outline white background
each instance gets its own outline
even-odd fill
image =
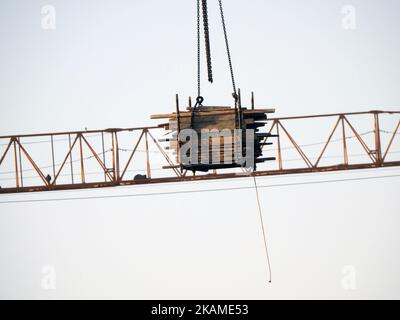
[[[147,298],[178,299],[363,298],[400,298],[399,177],[375,180],[327,184],[264,188],[260,190],[273,271],[273,283],[269,284],[254,190],[247,190],[115,199],[17,204],[0,204],[0,298]],[[0,135],[54,131],[154,125],[149,115],[174,111],[174,93],[184,96],[196,95],[196,1],[44,1],[0,0]],[[258,105],[277,107],[277,115],[292,115],[385,109],[400,110],[400,4],[398,0],[328,1],[306,0],[297,1],[233,0],[224,1],[235,69],[240,87],[247,94],[254,89]],[[212,86],[205,84],[203,94],[210,103],[229,105],[231,92],[217,1],[209,1],[213,57],[216,83]],[[129,194],[244,186],[252,186],[252,179],[61,193],[55,197]],[[326,175],[258,179],[260,185],[325,180]],[[44,5],[53,5],[56,10],[56,30],[43,30],[41,9]],[[342,25],[344,6],[350,4],[356,9],[356,30],[345,30]],[[45,290],[42,285],[45,266],[54,266],[56,273],[56,290]],[[399,173],[392,169],[330,175],[335,179]],[[354,291],[343,285],[344,266],[352,266],[356,272]],[[28,199],[25,195],[1,197],[0,201]],[[319,127],[308,126],[302,129],[312,137]],[[36,199],[48,198],[47,193],[28,197]]]

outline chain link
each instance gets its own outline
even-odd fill
[[[204,30],[205,42],[206,54],[208,73],[208,81],[213,84],[212,62],[211,57],[210,35],[209,30],[208,11],[207,0],[202,0],[203,20]]]
[[[208,72],[208,78],[209,82],[213,83],[213,75],[211,53],[210,37],[209,28],[208,11],[207,0],[197,0],[197,45],[198,79],[198,89],[197,87],[198,98],[201,98],[201,11],[202,9],[205,41],[206,53],[207,64]],[[227,53],[232,84],[233,88],[233,97],[237,103],[238,98],[233,66],[227,32],[223,7],[222,0],[219,0],[219,4],[223,30],[224,34],[225,42]]]
[[[198,73],[198,97],[202,96],[201,95],[201,51],[200,32],[201,34],[200,25],[200,0],[197,0],[197,45]]]
[[[223,7],[222,0],[219,0],[220,11],[221,15],[222,23],[224,34],[226,47],[228,58],[229,66],[231,75],[233,90],[233,94],[236,101],[237,99],[237,92],[234,74],[232,61],[229,44],[225,19]]]

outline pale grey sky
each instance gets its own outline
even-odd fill
[[[398,232],[400,226],[399,177],[377,180],[261,189],[261,198],[268,235],[274,283],[268,286],[262,239],[253,190],[116,199],[26,204],[0,204],[0,298],[238,298],[400,298],[400,244]],[[0,0],[0,135],[55,131],[151,125],[150,114],[173,112],[175,92],[184,97],[196,95],[196,1],[154,1]],[[400,110],[400,2],[396,0],[322,1],[315,0],[247,1],[224,1],[237,81],[246,95],[255,90],[257,105],[277,107],[277,115],[344,112],[377,109]],[[215,82],[213,86],[205,84],[203,93],[210,104],[229,104],[231,91],[218,10],[217,0],[209,2]],[[252,186],[252,179],[61,193],[53,197],[207,189],[219,187]],[[397,174],[399,169],[383,169],[363,172],[258,179],[260,185]],[[308,125],[297,130],[304,143],[320,141],[322,125]],[[41,10],[46,4],[56,8],[56,30],[43,30]],[[354,6],[356,15],[356,30],[344,30],[342,8],[347,5]],[[55,267],[56,290],[46,290],[41,286],[45,266]],[[350,265],[356,273],[355,290],[344,290],[342,270]],[[47,198],[48,194],[0,197],[4,199]],[[393,130],[392,121],[382,123],[384,129]],[[400,150],[399,138],[394,147]]]

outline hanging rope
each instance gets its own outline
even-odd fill
[[[263,219],[261,205],[260,201],[259,196],[258,188],[256,180],[256,177],[253,173],[253,177],[255,188],[257,201],[259,214],[261,226],[264,242],[265,249],[267,261],[267,265],[269,276],[269,283],[273,282],[272,281],[272,274],[270,260],[268,248],[266,234]]]

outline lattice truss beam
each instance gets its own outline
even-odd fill
[[[264,155],[277,158],[275,162],[269,162],[259,167],[257,172],[250,173],[245,170],[231,169],[196,175],[190,172],[181,171],[174,155],[164,148],[162,144],[163,127],[150,127],[36,134],[28,135],[0,136],[0,193],[13,193],[107,187],[127,185],[232,178],[241,177],[251,174],[261,176],[321,172],[400,166],[400,112],[371,111],[365,112],[273,118],[268,120],[268,132],[278,137],[266,138],[264,142],[274,142],[273,146],[264,148]]]

